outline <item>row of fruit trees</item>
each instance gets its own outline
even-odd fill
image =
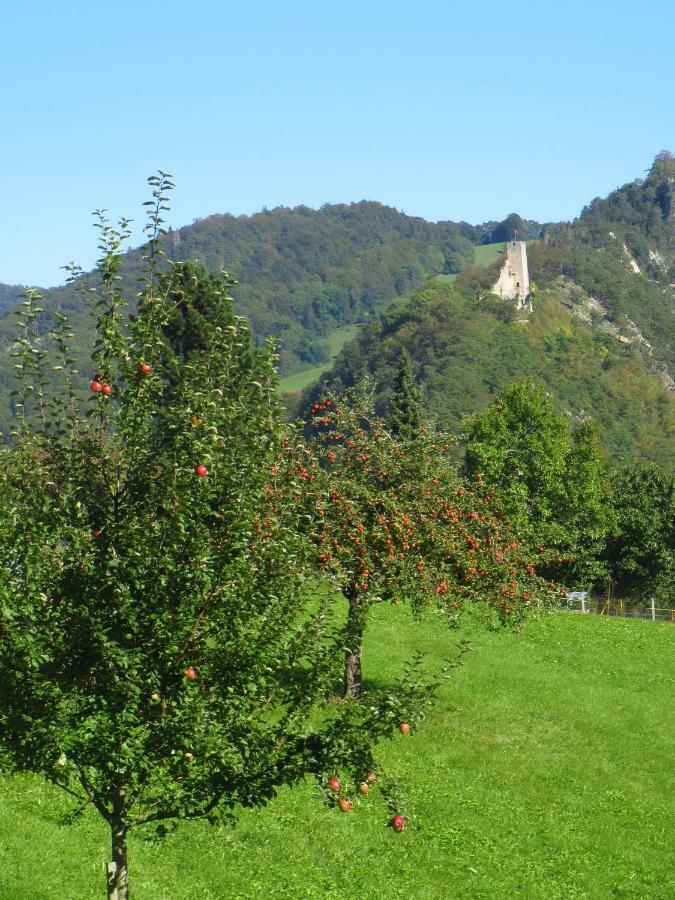
[[[356,791],[366,795],[378,780],[377,741],[386,734],[409,734],[458,659],[432,673],[414,656],[395,685],[363,691],[362,646],[370,609],[377,603],[410,603],[416,615],[432,604],[453,624],[469,613],[493,628],[518,628],[526,614],[558,601],[556,586],[537,575],[537,561],[509,525],[479,476],[464,484],[447,460],[448,440],[425,425],[410,432],[376,417],[367,391],[319,400],[303,424],[286,424],[279,408],[273,349],[255,347],[247,323],[232,310],[232,278],[189,263],[170,263],[162,254],[163,218],[172,179],[162,172],[153,178],[143,281],[130,304],[121,276],[128,222],[116,228],[99,216],[101,256],[95,280],[71,268],[71,279],[89,300],[96,324],[87,398],[82,399],[66,316],[46,323],[52,341],[44,343],[39,294],[30,291],[23,305],[16,345],[16,426],[0,467],[0,759],[3,772],[34,771],[64,790],[76,807],[93,806],[110,831],[109,897],[128,897],[128,836],[130,829],[163,829],[169,820],[220,819],[267,802],[282,785],[316,777],[329,803],[346,814]],[[391,829],[403,832],[406,818],[395,794],[384,792]],[[342,681],[343,701],[333,703],[336,681]]]

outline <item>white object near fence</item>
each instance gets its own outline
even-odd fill
[[[586,606],[586,602],[589,596],[589,592],[585,591],[577,591],[573,592],[567,592],[566,597],[568,604],[570,600],[575,601],[580,601],[581,605],[581,612],[585,613],[589,611]]]

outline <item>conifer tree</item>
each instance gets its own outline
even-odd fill
[[[402,347],[395,382],[394,392],[389,402],[386,417],[386,422],[392,435],[399,440],[412,440],[417,437],[423,422],[423,415],[421,407],[421,394],[414,381],[410,363],[410,359],[406,349]]]

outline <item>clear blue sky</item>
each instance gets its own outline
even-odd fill
[[[0,282],[50,285],[63,280],[59,267],[73,258],[88,268],[97,256],[90,212],[97,207],[141,219],[146,177],[159,167],[174,174],[177,183],[170,223],[176,227],[217,212],[248,213],[267,207],[374,199],[426,218],[483,221],[513,212],[544,221],[575,217],[585,202],[643,174],[659,149],[675,149],[674,3],[589,0],[560,3],[367,0],[332,2],[154,2],[22,2],[2,7],[0,67]]]

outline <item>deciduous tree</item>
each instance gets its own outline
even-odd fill
[[[612,531],[614,518],[611,509],[605,459],[592,426],[585,423],[572,432],[565,417],[556,411],[549,395],[532,381],[527,378],[503,388],[491,405],[465,422],[465,470],[468,476],[480,475],[493,491],[500,506],[522,539],[539,552],[539,569],[551,577],[589,586],[603,575],[605,570],[600,558],[606,537]]]
[[[18,381],[16,447],[3,450],[0,471],[0,755],[4,769],[35,771],[62,788],[80,805],[92,804],[110,828],[112,852],[108,894],[122,900],[127,897],[127,835],[132,828],[178,819],[209,818],[266,802],[281,784],[342,767],[359,783],[372,768],[371,742],[411,713],[407,704],[429,697],[430,683],[374,696],[368,707],[322,706],[342,644],[331,593],[312,589],[313,554],[301,533],[300,476],[276,487],[277,504],[270,505],[268,475],[285,442],[276,399],[276,380],[270,351],[254,351],[247,323],[232,314],[227,291],[230,281],[189,266],[163,267],[160,239],[170,177],[155,177],[146,258],[148,271],[135,318],[127,331],[119,275],[127,226],[115,229],[101,216],[100,287],[91,295],[97,328],[86,413],[79,408],[66,321],[56,337],[64,386],[53,402],[44,399],[44,346],[34,338],[37,297],[27,297],[17,350]],[[209,308],[209,328],[179,329]]]
[[[532,554],[513,535],[506,519],[493,507],[493,499],[478,479],[464,486],[446,460],[447,439],[423,427],[414,439],[399,440],[374,413],[367,385],[341,397],[329,396],[315,403],[310,410],[311,443],[287,447],[274,474],[281,481],[300,476],[308,509],[309,532],[315,544],[319,570],[332,575],[347,601],[348,611],[345,633],[344,695],[359,697],[362,689],[361,650],[368,611],[375,602],[407,599],[417,612],[432,601],[445,611],[450,622],[457,622],[463,611],[479,612],[493,624],[518,624],[528,609],[548,602],[553,588],[538,579]]]
[[[630,599],[648,600],[652,598],[668,603],[672,602],[673,579],[675,575],[675,481],[655,465],[634,465],[620,470],[613,479],[612,503],[617,522],[617,528],[608,541],[605,556],[611,575],[620,596]]]

